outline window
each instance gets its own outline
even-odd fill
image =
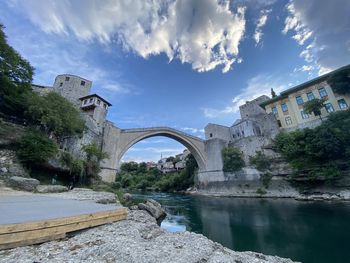
[[[328,95],[324,87],[320,88],[318,90],[321,97],[322,98],[329,96]]]
[[[281,127],[282,127],[282,125],[280,120],[277,120],[278,126]]]
[[[97,103],[99,106],[101,102],[98,98]]]
[[[344,99],[340,99],[339,101],[338,99],[338,104],[340,109],[347,109],[348,107],[348,106],[345,100]]]
[[[107,109],[107,105],[108,104],[104,103],[104,108]]]
[[[287,112],[288,110],[287,104],[286,103],[282,103],[284,104],[281,104],[281,107],[283,112]]]
[[[314,92],[308,92],[307,95],[308,100],[310,101],[314,99],[315,99],[315,97],[313,93]]]
[[[278,115],[278,112],[277,107],[273,107],[272,110],[272,112],[274,115]]]
[[[81,86],[85,86],[85,81],[81,81]]]
[[[84,100],[84,105],[87,104],[87,99]]]
[[[296,101],[298,105],[302,105],[304,102],[301,96],[297,96],[296,99]]]
[[[286,125],[291,125],[292,123],[292,121],[291,116],[290,118],[289,116],[285,118]]]
[[[90,98],[89,101],[90,103],[93,102],[93,98]]]
[[[63,86],[63,82],[62,81],[59,85],[59,87],[62,87]]]
[[[308,115],[305,111],[301,111],[302,120],[303,119],[309,119],[309,113]]]
[[[65,77],[65,81],[69,81],[70,79],[70,77]]]
[[[212,137],[213,137],[213,134],[211,132],[209,136]]]
[[[334,109],[331,103],[327,103],[326,102],[325,107],[328,113],[334,112]]]

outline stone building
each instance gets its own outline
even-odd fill
[[[291,131],[300,128],[307,128],[305,127],[313,128],[321,123],[321,119],[313,114],[308,114],[304,111],[303,107],[306,102],[317,98],[325,100],[325,106],[321,111],[321,117],[326,118],[331,112],[349,109],[350,102],[350,95],[344,95],[336,94],[327,82],[328,77],[336,72],[350,69],[350,65],[349,65],[329,73],[284,91],[280,93],[280,95],[265,101],[259,104],[268,112],[273,114],[279,126],[282,130]]]
[[[81,105],[80,107],[82,111],[96,121],[97,124],[103,124],[106,120],[106,116],[108,111],[108,107],[113,106],[110,103],[98,95],[96,94],[91,94],[93,95],[89,95],[79,98],[80,102],[81,100]]]
[[[44,95],[50,92],[56,92],[71,102],[81,113],[81,115],[85,121],[86,128],[82,137],[76,137],[66,138],[60,142],[60,148],[69,152],[76,158],[83,158],[84,154],[81,149],[83,145],[87,145],[95,141],[101,148],[103,143],[102,139],[105,128],[108,123],[106,119],[108,109],[111,105],[110,103],[98,95],[94,94],[89,95],[92,85],[92,81],[70,74],[63,74],[57,76],[52,87],[32,84],[32,89],[41,95]]]
[[[54,91],[67,99],[71,102],[76,106],[79,107],[81,103],[80,98],[84,97],[90,94],[90,92],[92,85],[92,81],[82,78],[81,77],[69,74],[61,74],[63,75],[58,75],[55,79],[53,86],[53,91]]]

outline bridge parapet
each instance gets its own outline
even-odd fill
[[[173,128],[164,126],[160,126],[160,127],[139,128],[123,129],[121,129],[121,132],[124,133],[135,133],[139,132],[156,131],[160,131],[164,130],[165,131],[169,131],[177,133],[191,138],[199,141],[204,142],[204,139],[200,138],[195,136]]]

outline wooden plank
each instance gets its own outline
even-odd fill
[[[28,239],[16,242],[5,244],[0,244],[0,250],[9,249],[21,246],[25,246],[30,245],[43,243],[49,241],[60,239],[62,239],[66,237],[66,234],[59,234],[57,235],[47,236],[40,238]]]
[[[115,216],[120,215],[127,214],[127,208],[119,208],[114,210],[110,210],[96,213],[85,214],[69,217],[60,218],[56,219],[52,219],[37,221],[22,223],[10,224],[6,224],[0,225],[0,234],[14,233],[24,231],[48,228],[50,227],[64,225],[71,223],[74,223],[102,218],[110,216]]]
[[[127,214],[119,214],[121,215],[112,216],[104,218],[95,219],[87,221],[79,222],[63,225],[46,228],[35,230],[23,231],[21,232],[4,234],[0,235],[0,245],[5,247],[6,245],[15,244],[21,242],[25,243],[25,241],[34,240],[38,240],[46,238],[52,238],[59,235],[75,231],[80,230],[113,222],[125,219],[127,216]]]

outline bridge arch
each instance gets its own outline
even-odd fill
[[[117,156],[116,154],[117,162],[117,168],[120,169],[121,159],[126,152],[130,148],[135,144],[145,139],[157,136],[161,136],[173,139],[178,142],[185,146],[193,155],[197,162],[200,171],[205,171],[206,158],[204,148],[204,141],[199,138],[185,133],[172,128],[164,127],[160,127],[156,128],[129,129],[121,130],[117,150]]]

